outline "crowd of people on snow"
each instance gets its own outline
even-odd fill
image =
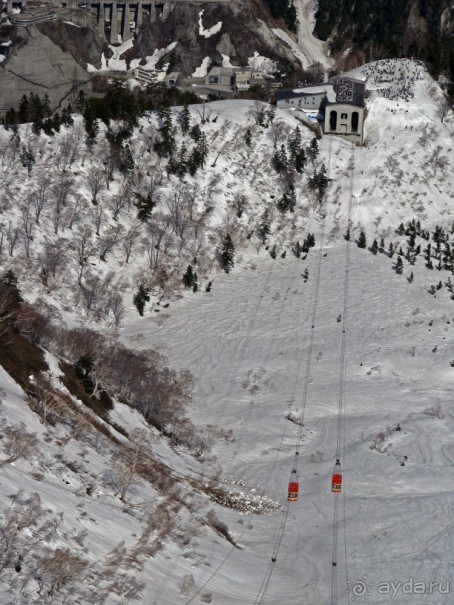
[[[361,73],[367,77],[369,85],[389,84],[389,86],[377,88],[373,90],[382,96],[391,100],[399,100],[410,101],[414,96],[414,85],[416,81],[423,79],[424,69],[423,63],[419,60],[407,59],[396,60],[394,59],[384,59],[367,65],[362,68]]]

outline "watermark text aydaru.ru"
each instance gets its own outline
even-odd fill
[[[362,579],[356,579],[349,583],[348,591],[351,596],[351,601],[356,601],[365,602],[368,596],[372,596],[373,593],[382,595],[386,595],[392,599],[396,598],[400,595],[430,595],[434,594],[447,595],[451,593],[452,586],[450,581],[421,581],[411,577],[404,581],[393,581],[369,582],[367,576]]]

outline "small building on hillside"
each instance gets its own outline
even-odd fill
[[[234,68],[235,74],[235,84],[238,90],[248,90],[252,85],[257,84],[266,84],[270,82],[270,77],[264,73],[257,70],[254,70],[240,67],[242,68]]]
[[[302,117],[318,121],[323,124],[323,131],[327,134],[336,134],[359,145],[363,143],[364,99],[366,82],[345,76],[340,76],[331,79],[328,83],[316,86],[293,89],[280,90],[276,92],[277,106],[281,108],[300,111]]]
[[[169,87],[178,86],[178,82],[180,78],[180,72],[171,72],[170,74],[166,75],[165,80],[166,85]]]
[[[230,68],[218,67],[213,67],[209,72],[205,78],[205,85],[211,86],[211,85],[231,87],[235,86],[235,73],[234,69]]]
[[[153,83],[164,82],[166,77],[166,72],[164,71],[147,70],[139,66],[139,67],[135,68],[133,72],[135,79],[145,84]]]
[[[335,101],[326,103],[325,109],[324,132],[327,134],[336,134],[361,146],[363,139],[364,105],[365,82],[360,80],[348,77],[341,76],[332,79],[331,82],[336,95]]]
[[[276,95],[277,103],[277,107],[285,109],[295,108],[307,110],[318,113],[323,102],[327,95],[326,87],[310,87],[312,88],[296,89],[286,89],[277,91]]]

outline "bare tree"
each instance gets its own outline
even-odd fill
[[[43,250],[39,256],[39,260],[41,268],[40,277],[43,284],[47,289],[51,286],[50,282],[51,278],[56,278],[58,270],[62,268],[66,265],[67,257],[66,255],[70,245],[67,239],[63,238],[59,238],[54,242],[45,242]]]
[[[22,422],[17,426],[7,426],[2,429],[2,435],[4,436],[3,445],[7,459],[3,462],[9,464],[21,458],[28,458],[32,455],[36,454],[38,449],[38,440],[35,434],[27,432],[25,424]]]
[[[191,222],[196,222],[196,215],[197,210],[200,205],[201,193],[201,189],[198,183],[194,183],[190,185],[184,185],[182,188],[182,202],[185,214]]]
[[[34,224],[30,209],[31,203],[30,199],[28,199],[25,205],[21,208],[22,220],[22,239],[27,259],[30,257],[30,246],[33,239],[33,228]]]
[[[74,180],[63,172],[54,180],[52,187],[52,194],[53,206],[52,217],[54,228],[54,233],[58,234],[59,229],[62,217],[63,210],[67,203],[69,196],[73,192]]]
[[[20,230],[18,226],[13,227],[12,223],[10,220],[6,234],[7,244],[9,255],[12,257],[14,253],[14,249],[19,239]]]
[[[71,165],[80,158],[82,140],[80,135],[79,124],[77,124],[71,129],[61,138],[58,150],[59,157],[64,166]]]
[[[432,153],[432,154],[424,165],[432,168],[434,178],[435,177],[439,169],[444,176],[445,170],[449,163],[449,159],[445,156],[441,155],[442,148],[439,144]]]
[[[92,229],[87,225],[85,225],[79,229],[73,245],[74,245],[78,263],[78,283],[81,284],[82,278],[87,262],[94,253],[96,249],[96,245],[92,242],[93,234]]]
[[[41,416],[43,424],[46,425],[49,417],[52,413],[58,411],[60,407],[60,403],[58,399],[58,395],[55,393],[50,382],[46,376],[45,377],[42,372],[33,378],[32,383],[32,396],[34,400],[32,406],[39,415]],[[57,418],[51,418],[51,422],[56,419]]]
[[[54,551],[47,549],[45,553],[37,556],[37,570],[36,577],[39,587],[38,594],[47,595],[47,597],[52,603],[54,596],[58,594],[63,590],[66,594],[70,594],[72,586],[81,579],[88,565],[88,561],[84,559],[79,555],[73,552],[68,548],[58,548]]]
[[[113,317],[113,326],[119,326],[124,315],[123,295],[123,291],[120,291],[111,289],[108,293],[107,302],[107,313],[110,314],[111,313]]]
[[[181,188],[177,188],[173,190],[173,195],[169,196],[165,202],[168,209],[172,227],[174,232],[180,239],[179,251],[180,253],[185,242],[185,235],[187,234],[190,224],[188,219],[184,211],[183,198],[183,192]]]
[[[87,170],[86,179],[86,184],[92,196],[92,202],[95,206],[98,203],[97,198],[98,194],[105,188],[105,177],[103,169],[97,165],[93,165]]]
[[[161,255],[166,248],[166,246],[169,240],[170,231],[172,227],[172,222],[169,216],[162,213],[154,213],[154,220],[148,224],[147,233],[147,237],[142,242],[145,246],[149,260],[150,268],[154,271],[156,271],[160,263]]]
[[[84,206],[84,198],[78,194],[74,196],[74,202],[67,205],[65,215],[66,225],[65,225],[68,229],[72,230],[73,226],[80,221],[82,215],[82,211]]]
[[[243,193],[239,192],[235,192],[233,198],[232,205],[235,211],[238,218],[241,218],[243,212],[247,209],[248,205],[248,198]]]
[[[3,250],[5,233],[4,229],[5,227],[3,223],[0,223],[0,259],[3,255]]]
[[[140,225],[136,224],[131,227],[121,240],[122,246],[125,253],[125,262],[128,263],[133,250],[138,239],[140,235]]]
[[[112,196],[108,201],[108,206],[112,213],[113,220],[117,221],[119,216],[123,211],[131,206],[132,198],[131,193],[125,185],[117,195]]]
[[[101,161],[103,165],[103,169],[104,179],[106,189],[109,189],[110,183],[113,179],[113,175],[116,168],[118,168],[120,159],[119,154],[119,150],[112,145],[105,138],[98,146],[98,154]]]
[[[108,229],[99,240],[99,247],[100,259],[105,262],[107,253],[111,252],[117,244],[124,232],[124,227],[121,225],[116,225]]]
[[[36,223],[39,224],[40,218],[42,213],[45,209],[47,205],[48,201],[49,192],[52,181],[51,177],[45,173],[41,173],[38,177],[35,182],[35,186],[34,191],[31,195],[31,197],[34,209],[35,219]]]
[[[131,446],[128,448],[122,448],[113,459],[113,465],[111,470],[104,474],[104,478],[107,479],[111,486],[115,491],[115,495],[119,496],[120,500],[124,501],[127,493],[132,486],[140,482],[138,474],[139,467],[144,455],[144,446],[147,441],[147,433],[139,429],[134,432],[131,436]]]
[[[96,205],[93,209],[92,207],[91,213],[90,213],[94,223],[96,236],[100,236],[100,230],[104,217],[104,211],[102,206],[100,205]]]

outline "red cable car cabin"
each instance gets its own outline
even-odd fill
[[[288,491],[288,500],[289,502],[293,502],[298,501],[298,493],[299,485],[298,481],[293,480],[289,482]],[[297,475],[295,470],[293,471],[292,472],[292,479],[297,479]]]
[[[342,490],[342,475],[341,471],[340,462],[341,461],[337,460],[334,468],[334,472],[332,478],[332,486],[331,491],[334,493],[340,493]]]

